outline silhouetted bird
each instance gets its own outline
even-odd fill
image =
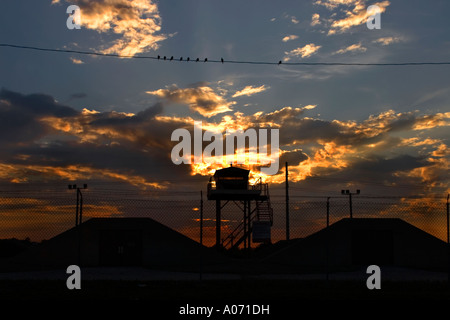
[[[171,55],[170,61],[172,61],[174,57],[172,56]]]
[[[160,59],[160,55],[159,56],[158,54],[157,59]]]
[[[197,58],[196,61],[197,63],[199,60],[199,58]]]
[[[190,58],[188,56],[187,61],[190,61]]]
[[[183,57],[180,57],[180,61],[184,60],[183,59]]]
[[[224,63],[224,59],[222,58],[221,57],[221,62]]]
[[[278,63],[279,66],[282,62],[281,59]]]
[[[204,60],[204,62],[207,62],[208,61],[206,57]]]
[[[166,60],[166,56],[165,55],[163,59]]]

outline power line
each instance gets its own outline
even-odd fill
[[[281,65],[318,66],[408,66],[431,65],[450,65],[450,62],[410,62],[388,63],[356,63],[334,62],[282,62],[281,60],[277,62],[261,61],[249,61],[229,60],[225,60],[222,58],[219,60],[212,60],[205,57],[202,61],[198,58],[194,60],[189,57],[185,58],[181,57],[176,59],[172,55],[170,58],[166,56],[163,57],[159,56],[145,56],[125,55],[113,54],[90,51],[86,51],[63,49],[57,49],[29,46],[17,45],[4,43],[0,43],[0,47],[7,47],[21,49],[25,49],[49,52],[66,53],[100,56],[120,58],[139,59],[147,59],[180,62],[194,62],[240,64],[267,65]]]

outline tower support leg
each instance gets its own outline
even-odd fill
[[[216,247],[219,248],[221,247],[221,206],[221,202],[220,200],[216,200]]]

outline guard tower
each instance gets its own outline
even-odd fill
[[[273,223],[273,210],[270,203],[268,184],[263,184],[260,179],[255,185],[249,185],[249,170],[231,166],[227,168],[216,170],[213,176],[208,184],[207,195],[208,200],[216,200],[216,248],[229,248],[238,247],[243,241],[245,248],[250,247],[250,235],[253,235],[253,242],[270,242],[270,229]],[[221,239],[221,211],[230,201],[234,202],[243,213],[243,218],[239,225],[229,234],[225,238]],[[252,210],[252,203],[255,204]]]

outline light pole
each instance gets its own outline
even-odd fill
[[[349,197],[350,216],[350,218],[353,218],[352,205],[352,195],[359,195],[360,193],[360,189],[356,190],[356,193],[352,193],[348,190],[341,190],[341,194],[346,195],[350,196]]]
[[[76,221],[75,225],[78,226],[82,221],[82,211],[83,199],[81,191],[81,189],[87,189],[87,184],[85,184],[84,183],[83,188],[77,187],[77,185],[75,184],[73,185],[68,185],[68,189],[72,190],[76,190],[77,194],[76,211]]]
[[[83,188],[78,187],[75,183],[74,185],[68,185],[69,190],[76,190],[77,195],[76,212],[76,223],[75,225],[77,230],[78,246],[78,266],[81,266],[81,232],[79,226],[82,222],[82,215],[83,199],[81,189],[88,189],[87,188],[87,184],[83,184]]]

